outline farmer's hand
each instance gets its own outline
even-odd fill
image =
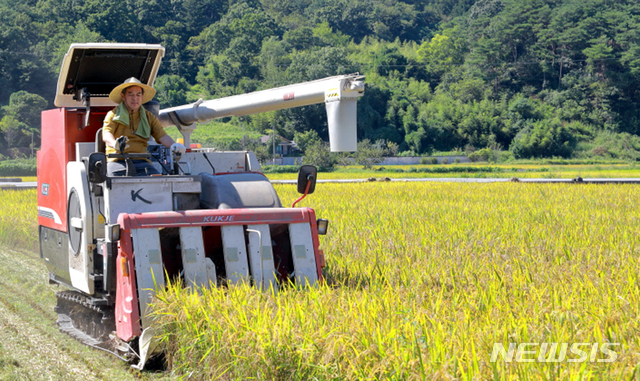
[[[121,136],[116,139],[115,147],[114,148],[122,153],[124,153],[124,150],[130,146],[126,143],[129,141],[128,137],[124,136]]]

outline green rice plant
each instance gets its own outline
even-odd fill
[[[622,185],[580,185],[503,183],[489,184],[444,183],[364,183],[356,184],[322,184],[303,204],[316,208],[317,216],[330,219],[330,232],[321,241],[327,260],[324,285],[309,289],[286,287],[278,292],[264,292],[245,285],[192,292],[174,284],[160,294],[156,308],[173,374],[205,379],[318,380],[392,379],[396,380],[455,379],[537,380],[584,379],[595,380],[630,379],[640,361],[640,291],[639,287],[640,215],[636,207],[640,188]],[[605,356],[598,352],[594,362],[544,362],[490,361],[496,343],[508,348],[510,343],[619,343],[614,363],[597,362]],[[295,199],[295,186],[276,186],[284,205]]]

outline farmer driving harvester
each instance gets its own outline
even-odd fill
[[[127,154],[136,153],[146,153],[149,137],[153,136],[156,141],[180,155],[186,151],[184,145],[177,143],[165,132],[163,127],[155,115],[145,109],[142,105],[152,100],[156,93],[154,88],[142,83],[138,79],[131,77],[113,89],[108,97],[119,106],[108,112],[103,123],[102,136],[106,146],[106,154],[121,153]],[[118,158],[110,158],[107,167],[107,176],[122,176],[126,174],[126,165],[125,160]],[[137,175],[145,175],[160,174],[147,158],[132,160]]]

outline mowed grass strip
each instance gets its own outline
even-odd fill
[[[331,220],[329,234],[320,240],[327,259],[325,285],[306,290],[286,289],[274,294],[243,286],[203,291],[200,296],[175,285],[160,295],[157,309],[173,374],[208,379],[418,379],[534,379],[628,379],[636,375],[640,356],[640,291],[638,287],[640,242],[640,213],[636,207],[640,188],[633,185],[394,183],[365,183],[357,184],[323,184],[301,205],[315,207],[318,216]],[[579,357],[570,353],[562,362],[489,361],[494,344],[527,343],[608,343],[618,343],[615,362],[603,364],[604,354],[599,352],[594,361],[568,362]],[[296,197],[294,186],[276,186],[285,206]]]

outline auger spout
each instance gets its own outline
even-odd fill
[[[356,151],[357,98],[364,94],[364,76],[357,74],[351,74],[332,77],[239,95],[205,101],[201,99],[191,104],[160,110],[159,119],[164,126],[177,126],[183,133],[185,144],[190,144],[190,134],[196,127],[196,123],[205,123],[214,119],[232,116],[242,116],[321,103],[326,103],[330,137],[331,151]]]

